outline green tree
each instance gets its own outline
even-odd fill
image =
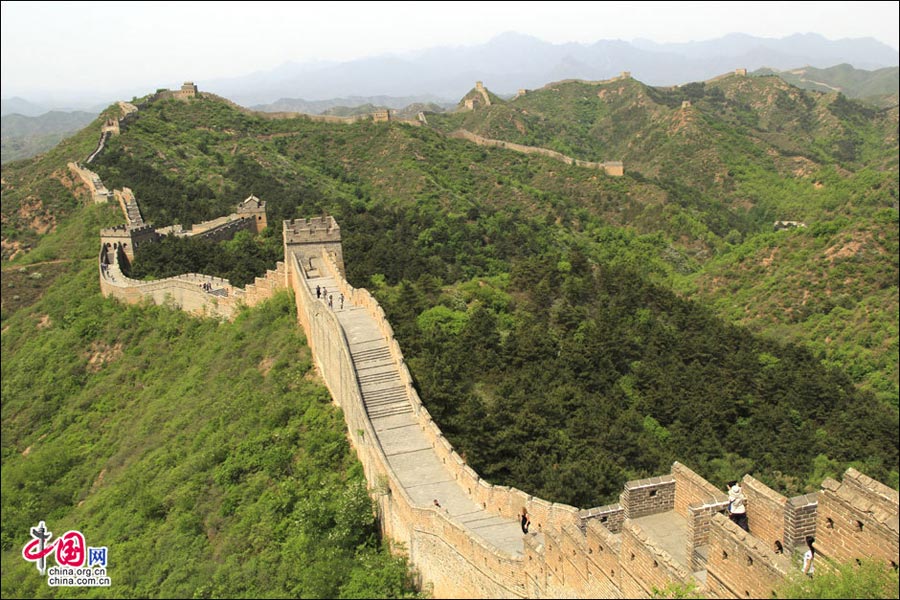
[[[852,561],[835,565],[833,569],[818,569],[812,578],[796,571],[776,592],[778,598],[825,598],[830,599],[861,598],[896,599],[900,594],[898,587],[898,571],[889,567],[880,561],[865,559],[856,562]]]

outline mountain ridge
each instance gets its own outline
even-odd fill
[[[735,34],[712,40],[679,44],[656,44],[651,48],[620,40],[602,40],[585,44],[573,42],[554,44],[529,36],[508,31],[480,45],[432,48],[399,54],[363,58],[339,63],[309,64],[287,63],[271,71],[274,80],[264,70],[245,77],[211,80],[203,84],[206,88],[244,104],[270,103],[273,98],[301,95],[313,101],[352,93],[367,96],[382,94],[397,95],[433,94],[439,97],[459,98],[474,80],[489,82],[498,93],[507,94],[560,78],[605,79],[626,69],[651,85],[670,85],[705,79],[736,68],[756,69],[765,66],[785,69],[807,64],[820,67],[846,62],[862,68],[892,66],[899,64],[898,51],[870,38],[830,40],[816,34],[797,35],[774,39]],[[731,50],[726,51],[718,44],[728,44]],[[706,51],[709,55],[699,58]]]

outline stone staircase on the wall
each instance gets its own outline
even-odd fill
[[[328,296],[332,296],[333,310],[345,334],[367,413],[390,466],[415,504],[423,508],[431,508],[436,499],[447,516],[493,547],[515,556],[522,556],[524,552],[524,537],[517,521],[513,518],[500,516],[473,501],[438,456],[421,429],[408,395],[401,382],[397,365],[390,353],[388,344],[368,310],[345,299],[344,308],[340,309],[339,284],[333,276],[324,276],[327,271],[319,259],[312,259],[309,268],[305,268],[306,284],[315,298],[317,286],[324,287]],[[328,297],[318,300],[328,307]],[[309,277],[313,272],[322,276]]]

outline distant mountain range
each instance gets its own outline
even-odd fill
[[[517,33],[505,33],[479,46],[437,47],[403,55],[372,57],[345,62],[287,63],[275,69],[240,77],[199,82],[201,87],[246,105],[265,104],[279,98],[302,98],[313,101],[344,96],[429,96],[431,101],[453,102],[467,92],[475,80],[481,80],[498,94],[512,94],[520,88],[538,87],[548,82],[568,78],[605,79],[627,70],[636,78],[651,85],[669,85],[704,80],[740,67],[754,70],[763,67],[786,70],[808,65],[820,69],[845,62],[858,69],[876,69],[900,65],[896,50],[871,38],[829,40],[817,34],[797,34],[780,39],[760,38],[743,34],[731,34],[714,40],[672,44],[660,44],[646,40],[633,41],[602,40],[592,44],[569,43],[555,44]]]
[[[407,96],[400,97],[394,96],[380,95],[376,96],[354,96],[311,101],[300,98],[283,98],[271,103],[251,106],[252,109],[267,112],[298,112],[310,114],[341,114],[347,112],[343,109],[370,105],[375,108],[402,109],[413,104],[434,105],[445,109],[456,105],[456,100],[449,101],[441,99],[431,95]]]
[[[35,102],[16,96],[14,97],[0,99],[0,115],[4,116],[14,114],[29,117],[35,117],[43,115],[49,112],[70,112],[81,111],[98,114],[115,99],[102,102],[89,102],[74,99],[63,102]]]
[[[0,119],[0,139],[2,139],[2,152],[0,152],[0,162],[5,163],[14,160],[31,157],[52,148],[64,138],[76,132],[95,119],[98,114],[78,111],[70,112],[51,111],[37,117],[24,116],[20,114],[3,115]]]

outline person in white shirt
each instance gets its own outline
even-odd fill
[[[746,513],[746,498],[743,493],[740,484],[736,481],[729,483],[729,515],[732,521],[747,532],[749,532],[748,521]]]
[[[803,573],[812,578],[815,569],[814,566],[814,562],[816,551],[813,545],[815,540],[812,536],[806,536],[806,542],[808,549],[805,553],[803,559],[803,565],[802,569]]]

